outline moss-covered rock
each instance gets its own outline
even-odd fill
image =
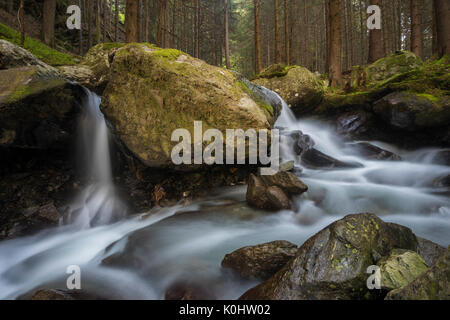
[[[419,67],[423,64],[422,60],[413,53],[408,51],[399,51],[387,57],[378,60],[372,64],[367,67],[367,82],[374,82],[383,81],[388,79],[395,75],[401,74],[410,71]]]
[[[384,258],[378,262],[378,266],[380,267],[381,283],[382,288],[390,291],[401,287],[408,284],[428,269],[427,265],[423,258],[418,253],[411,251],[399,249],[394,249],[389,256]]]
[[[373,103],[373,111],[389,124],[395,127],[408,130],[414,130],[418,128],[431,127],[436,127],[448,125],[450,121],[450,99],[448,96],[438,97],[428,94],[424,94],[404,92],[394,92]]]
[[[160,49],[148,44],[129,44],[116,51],[111,67],[111,76],[103,97],[101,108],[116,135],[131,152],[146,165],[154,167],[174,167],[171,158],[172,148],[178,143],[171,141],[172,131],[182,128],[189,130],[194,138],[194,121],[202,121],[203,132],[211,128],[216,128],[225,135],[226,129],[241,129],[270,130],[273,119],[266,109],[254,101],[246,91],[238,85],[235,75],[227,70],[209,65],[203,61],[191,57],[177,50],[171,49]]]
[[[287,67],[282,65],[274,65],[265,70],[253,80],[256,83],[278,93],[287,103],[296,114],[304,114],[309,112],[319,105],[322,100],[324,92],[324,83],[314,74],[304,67],[294,66]]]
[[[408,284],[389,293],[386,298],[388,300],[450,300],[450,246],[442,257],[432,267]]]
[[[241,299],[299,300],[320,299],[358,299],[369,298],[370,294],[366,284],[368,276],[366,272],[368,267],[377,263],[381,258],[389,255],[392,249],[399,248],[415,251],[417,247],[417,239],[410,229],[399,225],[384,222],[374,214],[356,214],[347,216],[330,225],[305,242],[298,251],[295,257],[286,264],[283,268],[267,281],[246,292]]]

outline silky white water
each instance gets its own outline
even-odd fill
[[[401,156],[403,161],[370,161],[357,154],[354,149],[323,123],[305,120],[297,121],[279,95],[264,88],[258,88],[270,102],[284,106],[276,125],[289,131],[300,130],[315,140],[315,148],[336,159],[360,163],[362,167],[350,169],[316,170],[303,167],[286,140],[282,146],[282,159],[296,161],[296,166],[303,169],[300,178],[309,186],[309,191],[295,199],[298,211],[284,211],[272,214],[252,209],[245,204],[246,186],[231,187],[212,191],[209,197],[185,207],[180,205],[162,209],[154,208],[150,213],[127,215],[125,207],[117,197],[112,182],[106,125],[98,107],[101,100],[92,93],[87,94],[85,118],[81,121],[80,130],[85,137],[83,144],[85,171],[93,183],[74,200],[69,218],[58,228],[43,231],[33,236],[0,242],[0,299],[13,299],[41,288],[65,288],[68,265],[80,265],[82,289],[105,298],[144,299],[162,299],[167,288],[174,282],[181,281],[201,284],[209,288],[212,297],[219,299],[235,299],[256,283],[236,278],[232,273],[221,268],[220,264],[225,254],[241,247],[276,240],[287,240],[300,245],[308,238],[332,222],[350,213],[371,212],[378,214],[383,220],[394,222],[410,227],[416,234],[445,246],[450,245],[450,202],[448,189],[436,187],[433,183],[436,179],[450,174],[450,167],[433,164],[437,148],[405,152],[393,146],[377,142],[372,143]],[[102,265],[102,259],[124,252],[120,264]]]

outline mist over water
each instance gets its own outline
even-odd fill
[[[385,143],[375,142],[371,143],[402,156],[402,161],[366,160],[355,148],[323,123],[296,119],[285,103],[276,93],[261,87],[254,87],[269,101],[282,106],[282,112],[276,124],[285,133],[299,129],[314,140],[316,149],[336,159],[360,164],[358,168],[321,170],[304,167],[294,152],[289,140],[283,138],[281,153],[283,160],[294,160],[297,168],[302,169],[300,177],[309,187],[308,192],[295,198],[298,211],[284,211],[272,214],[250,208],[245,203],[246,186],[230,187],[212,191],[208,197],[184,207],[180,205],[168,208],[154,208],[148,213],[126,214],[126,208],[117,197],[112,180],[107,127],[99,108],[100,100],[95,94],[87,92],[84,115],[80,122],[80,154],[84,174],[93,182],[74,200],[68,217],[59,228],[43,231],[37,235],[0,242],[0,299],[13,299],[41,288],[65,288],[67,265],[80,265],[82,289],[106,298],[143,299],[162,299],[167,288],[178,280],[208,286],[214,297],[220,299],[235,299],[256,283],[239,279],[230,272],[221,268],[220,264],[225,254],[242,247],[275,240],[287,240],[300,245],[307,239],[332,222],[350,213],[373,212],[386,221],[394,222],[410,227],[416,234],[445,246],[450,245],[450,209],[449,190],[435,185],[436,179],[450,174],[450,167],[435,164],[435,159],[438,149],[431,148],[407,152]],[[123,254],[120,265],[102,265],[102,260],[116,254]]]

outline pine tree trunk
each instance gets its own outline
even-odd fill
[[[127,0],[126,3],[126,14],[125,18],[126,40],[127,43],[136,42],[138,42],[139,39],[138,34],[138,1],[136,0]]]
[[[56,0],[44,0],[43,7],[42,33],[42,38],[44,43],[51,47],[54,47],[54,32],[56,8]]]
[[[422,22],[420,0],[410,0],[411,12],[411,51],[415,53],[419,57],[423,58],[423,49],[422,26]]]
[[[378,29],[374,29],[369,31],[369,52],[368,63],[372,63],[383,57],[383,47],[382,30]],[[372,0],[370,1],[371,5],[376,5],[380,6],[380,0]]]
[[[114,41],[117,42],[118,40],[118,32],[119,14],[119,0],[115,0],[115,32]]]
[[[286,65],[290,65],[290,51],[289,32],[289,18],[288,20],[289,15],[289,11],[288,0],[284,0],[284,4],[285,26],[285,59]]]
[[[279,15],[278,0],[274,0],[274,5],[275,25],[275,57],[276,63],[281,63],[281,53],[280,49],[279,32]]]
[[[230,58],[229,39],[229,19],[228,14],[229,16],[228,9],[228,0],[224,0],[225,24],[225,51],[226,65],[227,69],[230,69]]]
[[[82,24],[79,31],[79,54],[81,57],[84,53],[83,48],[83,24]],[[82,0],[78,0],[78,4],[81,9],[82,7]]]
[[[329,69],[330,85],[333,87],[337,87],[342,85],[342,56],[341,51],[342,47],[340,9],[340,0],[329,0],[329,4],[330,6],[329,10],[330,28],[330,37],[331,41],[330,45],[329,60],[330,64]]]
[[[450,54],[450,16],[449,12],[450,8],[450,4],[448,0],[434,0],[435,16],[436,22],[437,44],[437,48],[436,52],[439,59],[446,54]]]
[[[14,12],[14,1],[12,0],[8,0],[7,5],[7,9],[9,13],[13,14]]]
[[[260,22],[260,0],[254,0],[254,24],[255,32],[254,30],[255,36],[255,50],[256,62],[255,64],[256,68],[256,72],[257,74],[261,73],[262,69],[261,50],[261,43]],[[268,56],[270,56],[270,54],[268,51]]]
[[[24,46],[25,40],[25,29],[24,10],[24,0],[20,0],[18,17],[19,23],[19,29],[21,34],[21,38],[20,40],[21,46]]]
[[[200,5],[199,0],[195,0],[195,27],[194,46],[194,56],[199,59],[200,55],[199,39],[200,35]]]

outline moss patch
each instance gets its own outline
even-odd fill
[[[23,48],[29,51],[38,58],[44,62],[52,66],[71,65],[78,63],[76,56],[69,54],[62,53],[56,50],[49,47],[38,40],[26,36]],[[13,29],[5,25],[0,23],[0,39],[6,40],[20,46],[20,39],[21,35]]]

